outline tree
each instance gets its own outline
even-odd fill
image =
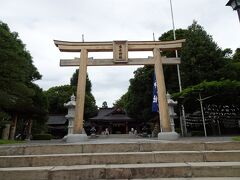
[[[227,80],[227,79],[231,80],[235,80],[240,81],[240,50],[238,47],[232,57],[232,50],[228,48],[223,51],[225,60],[225,64],[219,71],[220,79],[223,80]]]
[[[195,85],[205,80],[210,81],[214,80],[218,80],[221,78],[220,71],[222,67],[226,65],[226,60],[224,59],[224,55],[222,51],[213,40],[211,36],[207,34],[207,32],[198,24],[194,21],[192,25],[188,29],[187,33],[186,40],[182,49],[181,57],[182,61],[181,68],[182,80],[184,87]]]
[[[9,28],[8,28],[7,24],[0,22],[0,60],[1,58],[0,65],[0,71],[1,75],[0,80],[0,107],[3,109],[13,110],[16,112],[22,104],[31,103],[31,97],[34,95],[34,91],[30,88],[32,81],[36,80],[41,78],[41,77],[34,65],[32,63],[32,59],[30,54],[25,48],[25,46],[19,38],[16,32],[11,33]]]
[[[127,112],[129,116],[139,120],[145,122],[153,117],[154,114],[151,112],[152,98],[153,75],[154,70],[152,66],[145,66],[141,68],[138,68],[134,73],[134,78],[130,79],[130,85],[128,89],[128,92],[121,97],[117,102],[116,100],[115,106],[124,108]]]
[[[152,113],[152,97],[153,77],[154,71],[153,67],[149,66],[145,66],[142,68],[138,68],[134,73],[134,78],[130,80],[130,85],[127,92],[120,99],[115,102],[115,106],[124,108],[131,117],[141,120],[146,122],[147,121],[155,116],[158,116],[158,113]],[[173,92],[178,92],[179,88],[177,76],[177,70],[176,66],[164,66],[164,70],[166,86],[168,91]],[[161,41],[170,41],[174,39],[172,30],[163,34],[159,39]],[[177,39],[184,39],[186,36],[187,30],[179,29],[176,31]],[[175,52],[165,52],[161,55],[169,57],[175,57]]]
[[[91,83],[87,74],[86,83],[85,99],[84,112],[84,119],[86,120],[96,115],[98,110],[97,108],[95,99],[92,93],[91,94],[92,87]],[[70,81],[71,87],[72,85],[75,89],[76,92],[78,80],[79,69],[77,69],[73,75]]]
[[[225,79],[238,80],[240,76],[238,67],[230,57],[231,49],[221,50],[213,40],[211,36],[195,21],[187,30],[181,29],[176,30],[177,39],[187,39],[183,46],[182,50],[177,53],[181,56],[181,60],[182,64],[180,65],[182,82],[185,88],[198,84],[204,81],[216,81]],[[142,119],[146,121],[157,115],[151,112],[152,94],[152,86],[153,68],[145,66],[145,67],[137,69],[134,73],[134,78],[130,80],[130,85],[126,94],[123,95],[120,99],[115,102],[116,106],[121,106],[125,108],[130,116],[135,118]],[[167,91],[171,93],[179,92],[179,87],[177,77],[177,71],[176,66],[164,66],[164,72]],[[167,40],[173,40],[173,35],[172,31],[168,31],[158,39],[162,41]],[[162,55],[169,57],[175,57],[175,52],[163,52]],[[230,67],[231,73],[227,72]]]
[[[75,88],[69,85],[61,85],[63,86],[58,86],[52,87],[46,91],[45,90],[45,95],[47,96],[49,104],[49,109],[48,107],[49,114],[65,114],[67,113],[67,109],[64,107],[64,103],[68,102],[69,101],[72,94],[75,94]]]
[[[179,86],[177,70],[177,66],[175,65],[167,65],[163,67],[165,78],[165,82],[167,91],[170,93],[179,91]],[[159,38],[160,41],[170,41],[174,40],[173,34],[173,30],[171,30],[167,32],[162,34]],[[177,29],[175,33],[176,33],[176,38],[177,40],[182,39],[186,39],[188,30],[184,29]],[[172,52],[167,51],[162,53],[162,56],[172,57],[176,57],[176,53],[172,51]],[[181,54],[181,51],[178,51],[178,55],[180,58]]]
[[[114,104],[114,107],[121,108],[126,110],[126,105],[128,102],[129,92],[128,90],[125,94],[120,97],[120,99],[116,100]]]
[[[0,60],[1,58],[0,65],[0,111],[8,114],[13,120],[15,125],[18,117],[29,118],[25,116],[32,116],[41,114],[37,106],[41,104],[41,99],[35,98],[43,92],[32,82],[41,78],[41,76],[37,70],[37,68],[33,65],[32,58],[30,54],[23,43],[19,38],[17,32],[11,32],[7,24],[0,22]],[[14,136],[14,129],[11,135]]]
[[[76,94],[78,77],[78,70],[79,72],[78,68],[73,74],[70,80],[70,85],[66,85],[53,87],[47,90],[45,93],[48,98],[49,104],[49,113],[52,114],[66,114],[68,110],[64,107],[64,103],[68,102],[70,100],[70,96],[73,94],[77,95]],[[85,104],[84,111],[84,119],[86,120],[91,117],[95,116],[97,112],[97,108],[95,99],[91,92],[91,83],[87,75],[86,84]]]
[[[233,62],[240,62],[240,48],[237,48],[234,54],[232,60],[233,58]]]
[[[207,100],[208,103],[227,105],[225,104],[232,104],[239,105],[240,101],[240,81],[224,80],[221,81],[204,81],[199,84],[192,86],[189,87],[185,89],[180,93],[176,93],[172,96],[176,99],[180,98],[178,97],[184,98],[183,104],[184,102],[185,106],[185,107],[188,112],[193,112],[197,110],[195,109],[199,109],[199,102],[195,100],[200,97],[199,96],[199,92],[203,98],[206,97],[212,97]]]

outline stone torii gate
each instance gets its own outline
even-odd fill
[[[70,137],[68,142],[76,142],[85,140],[86,138],[83,127],[84,104],[85,98],[85,91],[87,70],[87,66],[114,66],[137,65],[154,65],[157,83],[158,92],[159,112],[160,122],[162,131],[158,136],[159,139],[176,139],[177,135],[176,134],[172,134],[170,121],[167,101],[166,96],[166,90],[164,78],[163,68],[163,64],[180,64],[180,58],[170,58],[162,57],[161,54],[162,51],[174,51],[179,49],[182,47],[182,43],[186,40],[166,41],[124,41],[102,42],[73,42],[54,40],[55,45],[58,47],[61,52],[77,52],[81,53],[80,58],[68,59],[60,59],[60,66],[79,66],[79,74],[78,79],[77,94],[76,111],[74,123],[74,134]],[[143,58],[128,58],[128,51],[153,51],[153,57]],[[88,52],[113,52],[113,59],[98,59],[88,58]]]

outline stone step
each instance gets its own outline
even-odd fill
[[[28,155],[6,156],[0,156],[0,167],[25,167],[48,166],[62,166],[83,165],[106,164],[132,164],[155,163],[166,163],[189,162],[226,162],[230,161],[234,162],[239,161],[240,163],[240,150],[234,150],[230,151],[166,151],[144,152],[136,152],[114,153],[90,153],[68,154],[60,154],[38,155]]]
[[[197,178],[152,178],[136,179],[131,179],[134,180],[239,180],[239,177],[199,177]],[[120,179],[123,180],[128,180],[126,179]]]
[[[32,179],[37,180],[71,180],[76,179],[80,180],[97,179],[128,179],[139,178],[143,179],[146,178],[176,178],[209,177],[240,177],[240,162],[202,162],[198,163],[162,163],[140,164],[100,165],[88,165],[66,166],[60,166],[30,167],[6,168],[0,168],[0,175],[1,179],[8,180],[28,180]]]
[[[82,144],[58,144],[32,145],[30,144],[22,145],[0,146],[0,156],[15,155],[26,155],[49,154],[62,154],[83,153],[97,153],[120,152],[140,152],[163,151],[210,151],[214,150],[218,151],[227,150],[240,150],[240,142],[199,142],[198,143],[192,142],[169,142],[167,141],[165,142],[154,141],[151,143],[98,143],[92,144],[91,142]]]

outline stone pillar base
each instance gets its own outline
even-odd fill
[[[179,138],[179,134],[175,132],[162,132],[158,133],[158,139],[161,140],[168,140],[173,141],[178,139]]]
[[[69,135],[65,136],[63,140],[64,140],[68,143],[75,143],[88,141],[88,138],[86,134],[67,134]]]

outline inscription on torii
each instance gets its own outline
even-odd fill
[[[128,61],[128,45],[127,41],[114,41],[113,44],[113,61],[116,63],[127,63]]]
[[[181,48],[182,44],[186,40],[166,41],[163,42],[159,41],[124,41],[102,42],[76,42],[60,41],[54,40],[55,45],[63,52],[81,52],[80,58],[68,59],[64,59],[60,60],[60,66],[79,66],[79,71],[77,93],[76,111],[74,123],[74,134],[80,134],[84,132],[83,125],[84,104],[85,98],[86,78],[87,70],[87,66],[103,66],[136,65],[153,65],[155,71],[157,83],[158,95],[160,124],[163,132],[171,132],[171,128],[168,107],[166,96],[166,90],[164,78],[163,68],[163,64],[180,64],[180,58],[167,58],[161,56],[161,51],[174,51]],[[128,51],[153,51],[153,57],[143,58],[128,58]],[[113,59],[98,59],[88,58],[88,52],[113,52]]]

